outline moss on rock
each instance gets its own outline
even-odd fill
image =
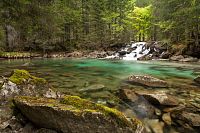
[[[48,122],[44,123],[46,116],[51,117],[57,119],[63,114],[62,118],[64,123],[70,123],[70,121],[76,121],[76,124],[80,123],[81,124],[84,120],[85,122],[84,124],[90,127],[90,130],[94,130],[96,125],[98,128],[97,124],[98,126],[101,122],[100,128],[102,126],[106,126],[104,130],[107,130],[112,128],[113,130],[117,130],[119,128],[128,131],[127,128],[133,130],[131,131],[135,131],[139,129],[138,128],[142,130],[142,126],[143,127],[141,122],[135,118],[132,119],[132,121],[128,121],[124,114],[121,112],[115,109],[107,107],[103,105],[94,103],[85,99],[83,99],[77,96],[66,96],[61,99],[53,99],[41,98],[33,97],[21,96],[19,97],[15,97],[14,100],[15,105],[22,111],[22,113],[35,123],[40,125],[45,124],[44,128],[45,127],[52,128],[56,129],[56,126],[48,127]],[[33,116],[38,114],[43,113],[46,115],[43,119],[42,116],[39,118],[33,118]],[[71,127],[69,127],[78,130],[80,129]],[[34,115],[30,115],[30,109],[32,114]],[[78,127],[81,125],[73,125]],[[51,116],[53,111],[54,116]],[[70,114],[72,115],[67,116],[65,115]],[[36,110],[35,114],[34,110]],[[103,129],[98,129],[102,130],[103,132]],[[38,111],[41,110],[41,112]],[[46,110],[46,114],[45,111],[43,111]],[[56,110],[57,114],[55,112]],[[40,120],[42,119],[43,121]],[[55,121],[57,120],[52,120]],[[39,122],[41,123],[36,123]],[[64,128],[63,131],[65,130]]]
[[[26,82],[33,84],[42,84],[46,83],[46,80],[45,79],[36,77],[31,75],[28,71],[24,70],[15,69],[13,72],[12,76],[9,78],[10,81],[14,83],[20,85],[18,84],[22,84]]]
[[[110,108],[106,106],[99,104],[94,103],[85,99],[83,99],[77,96],[66,96],[59,102],[67,105],[70,105],[75,107],[79,110],[85,111],[85,110],[93,112],[99,112],[107,116],[108,117],[112,117],[110,118],[115,119],[116,122],[121,126],[127,126],[135,128],[134,125],[133,125],[128,121],[123,113],[113,108]],[[137,124],[139,124],[139,122],[137,119],[134,119],[134,122],[138,122]]]

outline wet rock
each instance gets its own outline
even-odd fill
[[[136,91],[136,95],[137,94],[144,97],[147,100],[154,105],[158,105],[171,106],[177,106],[179,103],[178,99],[177,99],[174,97],[165,93],[166,92],[160,91]]]
[[[138,60],[143,61],[152,60],[153,59],[152,56],[148,55],[144,55],[146,56],[143,56],[137,59]]]
[[[27,71],[25,70],[19,70],[17,69],[13,71],[11,76],[4,82],[4,86],[3,84],[1,91],[0,89],[0,98],[2,99],[11,98],[17,95],[23,95],[38,96],[42,96],[47,93],[48,94],[50,95],[50,93],[48,93],[49,89],[51,88],[48,83],[47,83],[45,79],[39,78],[32,75]],[[52,92],[51,94],[53,95]]]
[[[185,106],[184,105],[180,105],[176,107],[173,107],[169,108],[171,107],[165,108],[164,107],[163,112],[165,112],[169,113],[175,111],[179,111],[185,108]]]
[[[119,92],[119,96],[122,100],[127,101],[136,102],[139,98],[135,93],[135,92],[129,89],[120,89]]]
[[[127,102],[127,103],[130,107],[135,112],[139,118],[144,118],[149,117],[147,118],[152,118],[154,117],[155,107],[150,104],[149,103],[143,96],[137,96],[137,95],[134,91],[127,89],[121,89],[119,92],[119,97],[126,102]]]
[[[43,128],[38,130],[34,133],[58,133],[56,131],[48,129]]]
[[[198,76],[193,80],[197,83],[200,84],[200,76]]]
[[[163,113],[162,119],[167,125],[171,125],[172,123],[172,122],[171,118],[170,113],[165,113],[164,115]]]
[[[7,121],[4,122],[0,124],[0,132],[2,133],[6,132],[4,133],[8,132],[12,132],[11,133],[17,132],[23,127],[21,123],[15,118],[15,116],[12,117],[12,118]]]
[[[86,55],[84,55],[88,58],[105,58],[107,56],[107,52],[103,51],[93,51],[91,52]]]
[[[198,62],[198,58],[191,57],[187,57],[187,58],[182,59],[179,61],[184,62]]]
[[[164,59],[168,59],[170,55],[170,53],[168,52],[163,52],[160,56],[160,58]]]
[[[181,132],[191,132],[198,133],[200,128],[200,117],[199,110],[193,106],[189,105],[187,105],[184,109],[176,111],[171,112],[171,117],[174,125],[175,124],[176,124],[178,128],[178,125],[182,125],[180,126],[182,127],[177,129]]]
[[[179,61],[185,58],[181,55],[177,55],[179,56],[173,56],[169,59],[172,61]]]
[[[35,65],[30,62],[28,62],[22,65],[20,66],[26,67]]]
[[[157,119],[153,119],[149,120],[147,119],[146,118],[145,123],[147,127],[145,128],[150,128],[153,133],[163,133],[164,122],[163,124],[163,122],[159,122],[159,120]]]
[[[137,47],[130,47],[132,48],[128,48],[127,52],[128,54],[137,49]]]
[[[128,53],[125,51],[119,51],[119,55],[122,56],[126,55]]]
[[[16,84],[10,81],[5,81],[3,84],[2,89],[0,91],[0,98],[6,98],[10,97],[14,95],[18,95],[20,93],[20,89],[18,88]]]
[[[162,113],[161,110],[160,110],[156,108],[155,110],[155,114],[158,116],[161,116]]]
[[[46,93],[45,95],[44,93],[44,97],[51,98],[58,98],[59,97],[56,92],[55,92],[51,89],[49,89]]]
[[[135,112],[131,109],[127,109],[123,110],[123,112],[127,117],[131,118],[136,116]]]
[[[138,84],[150,87],[159,87],[157,88],[161,87],[165,87],[169,86],[166,84],[168,83],[164,81],[153,77],[152,76],[142,75],[133,75],[128,78],[128,82],[130,82],[132,84]]]
[[[33,133],[37,130],[36,129],[33,124],[29,123],[28,123],[22,128],[21,132],[24,133]]]
[[[80,98],[76,96],[67,96],[61,99],[51,99],[31,97],[15,97],[14,102],[15,106],[32,122],[39,127],[44,128],[52,129],[61,132],[65,133],[72,132],[83,132],[87,133],[100,132],[109,133],[111,132],[120,133],[143,132],[143,127],[140,121],[134,118],[129,122],[126,117],[120,112],[114,109],[109,108],[105,106],[94,103]]]
[[[96,84],[94,85],[89,86],[86,88],[81,89],[78,91],[83,92],[96,92],[101,91],[105,89],[105,86],[101,84]]]
[[[71,57],[80,58],[84,55],[82,54],[84,53],[76,51],[71,53],[66,54],[66,57]]]

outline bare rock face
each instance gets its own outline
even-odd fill
[[[140,133],[143,131],[143,127],[140,121],[133,117],[129,122],[123,114],[115,109],[112,109],[102,105],[94,103],[84,99],[82,99],[76,96],[66,96],[60,100],[43,98],[29,97],[15,97],[14,102],[15,106],[19,109],[24,116],[25,116],[32,122],[39,127],[43,128],[52,129],[58,132],[69,133],[77,133],[81,132],[88,133],[100,132],[105,133]]]
[[[152,76],[142,75],[133,75],[128,78],[128,82],[130,82],[132,84],[138,84],[150,87],[156,87],[161,88],[169,86],[166,84],[168,83],[164,81],[153,77]]]

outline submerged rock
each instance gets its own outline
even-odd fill
[[[149,103],[144,97],[140,96],[137,95],[134,91],[127,89],[121,89],[119,92],[119,97],[129,105],[132,110],[136,113],[139,118],[144,118],[149,117],[147,118],[152,118],[154,117],[155,107],[150,104]]]
[[[161,80],[153,77],[152,76],[142,75],[133,75],[128,78],[128,82],[132,83],[133,84],[138,84],[150,87],[166,87],[168,86],[166,81]]]
[[[146,130],[147,129],[151,130],[150,131],[150,132],[157,133],[164,133],[163,129],[164,127],[164,123],[163,122],[159,122],[159,120],[158,119],[154,119],[148,120],[150,119],[145,119]]]
[[[94,84],[96,85],[92,85],[85,88],[78,90],[81,92],[96,92],[101,91],[106,88],[105,87],[105,86],[101,84]]]
[[[171,125],[172,124],[172,120],[170,114],[171,113],[165,113],[164,115],[163,113],[162,119],[167,125]]]
[[[200,76],[198,76],[193,80],[197,83],[200,84]]]
[[[39,127],[51,129],[55,130],[59,132],[68,133],[68,132],[75,133],[79,132],[90,133],[96,132],[111,133],[133,133],[131,132],[139,133],[143,131],[143,127],[140,121],[134,118],[132,118],[130,122],[123,114],[115,109],[108,108],[108,107],[85,100],[80,98],[76,96],[67,96],[62,99],[58,100],[54,99],[41,98],[31,97],[15,97],[14,102],[15,106],[32,122]]]

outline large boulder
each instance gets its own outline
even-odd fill
[[[57,94],[53,91],[51,87],[47,82],[45,79],[36,77],[32,75],[27,71],[25,70],[21,70],[17,69],[13,71],[10,77],[4,79],[3,84],[0,90],[0,101],[10,101],[7,99],[10,99],[17,95],[32,96],[41,96],[57,98]],[[3,103],[1,102],[0,102],[1,105]]]
[[[22,114],[26,117],[33,123],[39,127],[51,129],[55,130],[59,132],[68,133],[76,133],[80,132],[89,133],[99,132],[108,133],[139,133],[143,131],[143,127],[140,121],[134,118],[130,121],[120,112],[115,109],[112,109],[102,105],[94,103],[84,99],[82,99],[76,96],[66,96],[63,98],[58,100],[54,99],[41,98],[31,97],[16,97],[14,100],[14,105],[20,110]]]
[[[151,91],[146,90],[144,91],[135,91],[136,94],[142,96],[147,100],[154,105],[170,106],[175,106],[179,105],[179,103],[178,99],[173,96],[167,94],[166,92],[162,91]]]
[[[176,123],[177,123],[186,129],[193,130],[198,130],[199,132],[200,126],[200,114],[197,112],[192,112],[192,111],[186,109],[188,108],[185,108],[185,109],[177,111],[172,112],[171,117],[172,115],[172,120]],[[196,109],[192,110],[194,111]]]
[[[152,118],[154,117],[155,107],[150,104],[149,103],[148,101],[143,98],[143,97],[138,95],[133,91],[129,89],[120,89],[119,92],[119,98],[126,102],[137,115],[138,117],[143,118]]]
[[[128,82],[129,82],[133,84],[138,84],[150,87],[159,87],[157,88],[162,87],[166,87],[168,86],[166,81],[161,80],[153,77],[152,76],[142,75],[133,75],[128,78]]]

